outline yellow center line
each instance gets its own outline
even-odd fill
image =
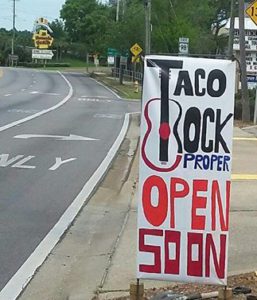
[[[257,138],[255,137],[234,137],[233,140],[240,141],[257,141]]]
[[[0,78],[4,77],[3,76],[3,71],[0,67]]]
[[[257,180],[257,174],[232,174],[232,177],[231,175],[232,180]]]

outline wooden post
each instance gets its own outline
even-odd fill
[[[232,288],[228,288],[226,287],[224,288],[219,290],[219,292],[218,299],[221,300],[232,300],[233,296]]]
[[[144,284],[139,282],[139,279],[137,279],[137,283],[135,284],[136,283],[131,283],[130,286],[130,300],[143,300],[144,294]]]

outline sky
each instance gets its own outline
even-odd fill
[[[17,30],[27,30],[32,31],[34,23],[34,21],[40,17],[46,17],[50,22],[60,17],[60,10],[65,2],[65,0],[16,0],[16,26],[15,26]],[[12,23],[13,17],[12,19],[13,11],[13,0],[0,0],[0,28],[12,29]]]

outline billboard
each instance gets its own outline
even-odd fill
[[[228,240],[229,218],[230,187],[234,100],[235,76],[235,63],[230,61],[182,57],[156,56],[145,56],[141,127],[138,223],[137,278],[226,285],[227,276]]]

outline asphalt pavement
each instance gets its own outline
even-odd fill
[[[57,242],[89,196],[98,182],[106,171],[116,151],[112,146],[122,141],[128,122],[128,113],[139,111],[139,103],[123,101],[117,95],[85,75],[76,73],[63,75],[59,73],[9,68],[2,68],[0,80],[0,212],[0,264],[1,268],[0,277],[0,298],[5,300],[12,299],[17,292],[46,257],[51,249]],[[71,212],[64,219],[64,214],[69,208]]]

